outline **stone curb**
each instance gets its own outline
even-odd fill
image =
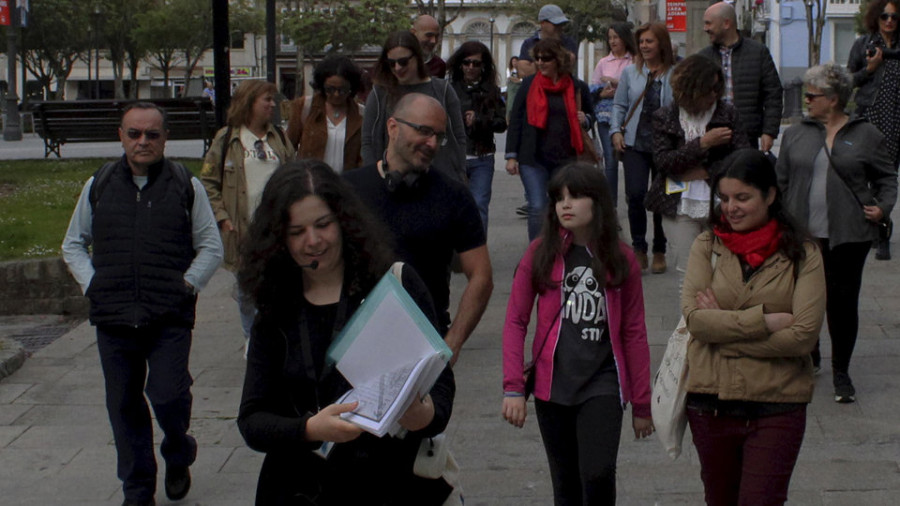
[[[8,339],[0,338],[0,380],[1,380],[11,375],[20,368],[24,364],[26,357],[25,350],[15,341]]]

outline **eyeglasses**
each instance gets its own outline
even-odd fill
[[[463,66],[473,66],[477,68],[481,67],[483,63],[481,60],[469,59],[465,59],[461,62]]]
[[[396,59],[386,58],[385,61],[392,70],[397,64],[402,68],[406,67],[410,61],[413,57],[413,55]]]
[[[537,62],[551,62],[556,60],[556,57],[552,55],[536,55],[533,59]]]
[[[419,134],[424,137],[429,138],[433,136],[435,137],[438,145],[442,146],[446,145],[446,132],[438,132],[428,126],[413,123],[394,116],[394,120],[412,128]]]
[[[341,96],[349,94],[351,90],[350,86],[338,87],[328,86],[324,86],[324,93],[327,95],[337,95]]]
[[[259,160],[267,160],[267,157],[265,149],[265,143],[261,140],[257,140],[254,144],[254,148],[256,155]]]
[[[900,14],[896,13],[894,13],[882,12],[879,17],[882,21],[886,21],[891,20],[897,22],[900,18]]]
[[[147,140],[151,141],[160,139],[162,135],[162,132],[155,130],[141,130],[130,128],[125,131],[127,138],[134,140],[139,140],[142,136],[146,136]]]
[[[819,97],[823,97],[826,95],[823,93],[812,93],[806,92],[808,93],[804,93],[804,96],[807,101],[811,101]]]

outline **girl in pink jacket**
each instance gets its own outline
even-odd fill
[[[524,344],[535,298],[539,309],[533,346],[535,409],[550,468],[556,504],[606,505],[615,503],[615,470],[624,406],[631,402],[635,437],[648,437],[654,430],[650,415],[650,363],[646,332],[640,268],[631,249],[619,240],[614,208],[605,176],[593,167],[576,164],[561,168],[549,183],[549,204],[540,237],[531,243],[515,273],[503,333],[503,417],[511,424],[522,428],[527,415],[524,370]]]

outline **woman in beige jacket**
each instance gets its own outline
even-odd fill
[[[698,452],[707,505],[760,505],[783,504],[805,430],[806,406],[812,399],[814,379],[810,355],[822,325],[825,306],[825,284],[822,257],[816,246],[783,210],[773,166],[759,150],[743,149],[727,157],[711,186],[719,200],[712,208],[710,223],[712,230],[702,233],[693,243],[682,293],[682,309],[692,336],[688,346],[687,411],[693,440]]]
[[[277,167],[295,158],[295,150],[286,140],[282,131],[272,123],[275,106],[274,98],[277,88],[273,83],[257,80],[242,82],[235,92],[228,110],[226,127],[220,129],[207,152],[201,172],[201,179],[207,192],[222,237],[225,253],[223,265],[232,272],[237,272],[240,244],[267,181]],[[245,338],[245,347],[255,315],[255,308],[238,293],[238,303],[241,315],[242,330]]]

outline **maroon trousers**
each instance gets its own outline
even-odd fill
[[[693,439],[701,465],[701,476],[704,484],[706,504],[710,506],[746,506],[781,505],[786,502],[789,483],[801,446],[805,430],[806,406],[801,409],[782,414],[754,419],[720,416],[711,413],[688,409],[687,413]]]

